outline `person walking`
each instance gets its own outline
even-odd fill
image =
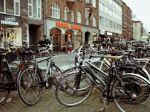
[[[68,38],[67,43],[67,53],[71,53],[72,49],[72,42],[70,38]]]

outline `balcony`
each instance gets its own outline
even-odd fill
[[[66,0],[66,3],[69,9],[72,9],[75,3],[75,0]]]

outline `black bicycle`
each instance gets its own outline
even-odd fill
[[[27,57],[29,58],[30,57],[30,53],[27,52],[26,48],[24,48],[22,49],[21,47],[10,51],[7,49],[5,49],[1,48],[0,51],[0,104],[5,104],[5,102],[6,102],[9,95],[11,91],[17,90],[17,79],[18,75],[21,71],[29,66],[29,62],[27,58]],[[12,62],[15,61],[17,62]]]
[[[65,77],[61,81],[59,85],[56,89],[55,94],[57,101],[61,104],[65,106],[74,106],[79,104],[86,100],[92,91],[93,87],[96,86],[101,92],[103,97],[102,97],[104,105],[104,108],[101,109],[101,111],[105,111],[106,107],[110,102],[114,102],[121,112],[131,112],[131,110],[135,112],[142,112],[142,106],[144,106],[146,112],[149,112],[149,104],[150,82],[145,78],[138,74],[132,73],[118,74],[117,69],[117,61],[121,59],[123,55],[119,56],[112,56],[108,55],[98,56],[90,56],[93,57],[103,57],[108,58],[112,60],[111,65],[109,71],[109,75],[105,73],[98,68],[89,61],[84,59],[84,52],[82,56],[78,54],[77,53],[76,61],[77,59],[79,63],[78,66],[79,71],[78,74],[72,75],[74,74],[69,74]],[[84,92],[84,94],[79,95],[79,93],[83,91],[87,91],[88,89],[88,92]],[[107,53],[111,54],[111,51]]]

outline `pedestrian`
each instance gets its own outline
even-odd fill
[[[68,38],[67,43],[67,53],[71,53],[72,49],[72,42],[70,38]]]

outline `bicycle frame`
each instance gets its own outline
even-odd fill
[[[47,57],[44,59],[37,61],[38,60],[34,57],[36,56],[33,56],[34,62],[35,62],[33,66],[33,67],[35,70],[35,75],[39,69],[38,63],[40,63],[45,61],[49,62],[47,64],[47,66],[46,72],[43,79],[42,76],[39,76],[42,82],[46,82],[46,85],[48,88],[49,84],[48,86],[48,81],[49,77],[53,76],[52,75],[52,72],[51,67],[55,65],[54,60],[53,62],[52,54],[48,57]]]

